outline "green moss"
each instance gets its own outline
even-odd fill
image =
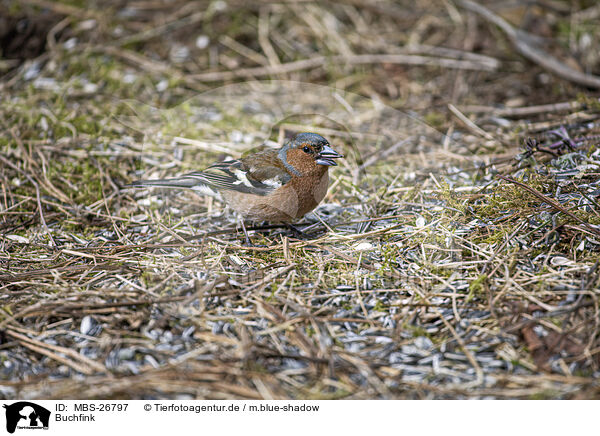
[[[592,95],[585,93],[578,93],[577,96],[577,100],[578,102],[583,104],[589,108],[590,110],[599,111],[600,109],[600,101]]]
[[[90,204],[102,198],[102,182],[101,175],[97,168],[87,159],[83,159],[79,161],[64,160],[53,160],[48,163],[48,176],[51,181],[68,196],[76,204]],[[73,184],[78,189],[72,189]],[[69,185],[64,181],[69,180]]]
[[[387,312],[388,310],[388,305],[383,304],[380,300],[377,300],[373,310],[380,312]]]
[[[454,269],[441,266],[436,266],[432,265],[429,269],[431,273],[439,277],[447,278],[451,277],[454,272]]]
[[[17,16],[21,14],[22,12],[22,5],[20,1],[12,0],[8,5],[8,15]]]
[[[440,184],[442,188],[438,193],[438,197],[446,202],[447,206],[457,210],[464,215],[468,214],[465,201],[461,199],[460,195],[453,191],[450,187],[445,181],[441,181]]]
[[[413,338],[420,337],[427,337],[431,339],[430,335],[424,327],[412,324],[410,322],[406,321],[407,322],[404,322],[402,326],[402,330],[407,331],[411,333]]]
[[[528,398],[531,400],[542,400],[555,399],[559,398],[560,392],[550,389],[545,389],[538,392],[531,394]]]
[[[445,116],[443,113],[437,112],[428,112],[424,117],[424,122],[435,129],[440,129],[444,126],[445,120]]]
[[[399,248],[397,245],[389,244],[383,244],[380,253],[381,257],[380,261],[381,267],[376,271],[380,274],[386,274],[390,271],[394,269],[396,265],[396,261],[398,254]]]
[[[488,276],[485,274],[481,274],[469,284],[469,293],[466,299],[467,302],[470,302],[473,298],[478,297],[482,295],[485,289],[484,284],[488,281]]]
[[[510,232],[506,232],[508,231],[501,229],[493,232],[492,234],[478,242],[482,243],[481,242],[489,244],[493,244],[500,243],[504,242],[505,238]]]

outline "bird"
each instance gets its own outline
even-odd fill
[[[317,133],[303,132],[297,134],[278,149],[265,150],[237,159],[218,162],[200,171],[191,172],[175,178],[143,180],[134,181],[125,187],[187,188],[204,195],[220,196],[230,208],[239,215],[247,245],[251,244],[243,221],[283,223],[297,234],[303,233],[290,224],[314,209],[322,200],[326,194],[329,182],[328,171],[330,166],[337,166],[336,159],[345,157],[333,149],[327,139]]]

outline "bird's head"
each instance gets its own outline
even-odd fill
[[[299,133],[284,145],[280,151],[280,157],[286,166],[291,166],[295,171],[301,175],[307,175],[315,172],[320,173],[326,172],[329,166],[336,166],[337,164],[334,159],[343,158],[343,156],[334,150],[326,139],[320,135],[313,133]]]

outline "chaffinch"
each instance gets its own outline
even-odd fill
[[[189,188],[202,194],[215,196],[220,194],[226,203],[246,220],[288,223],[303,216],[314,209],[325,196],[328,186],[328,168],[337,165],[334,159],[344,157],[332,149],[326,139],[316,133],[299,133],[277,150],[266,150],[238,159],[215,163],[204,170],[186,174],[177,178],[136,181],[127,186],[138,187],[152,186],[174,188]]]

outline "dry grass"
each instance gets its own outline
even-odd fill
[[[600,246],[598,91],[586,91],[518,57],[509,39],[458,4],[422,1],[410,4],[366,3],[263,2],[251,7],[233,2],[176,2],[167,9],[155,2],[90,3],[30,1],[0,3],[14,17],[29,15],[33,28],[11,37],[30,44],[8,60],[0,59],[2,103],[0,110],[0,349],[2,398],[42,398],[599,398],[600,352],[599,278]],[[291,133],[308,130],[322,133],[348,156],[334,172],[324,204],[299,223],[312,239],[299,241],[277,226],[253,229],[252,239],[265,247],[244,247],[232,215],[221,203],[187,192],[120,189],[133,178],[175,175],[264,146],[273,146]],[[600,35],[588,18],[592,12],[548,3],[528,8],[494,9],[519,28],[535,27],[555,44],[544,48],[561,60],[573,52],[586,72],[600,70],[591,48]]]

